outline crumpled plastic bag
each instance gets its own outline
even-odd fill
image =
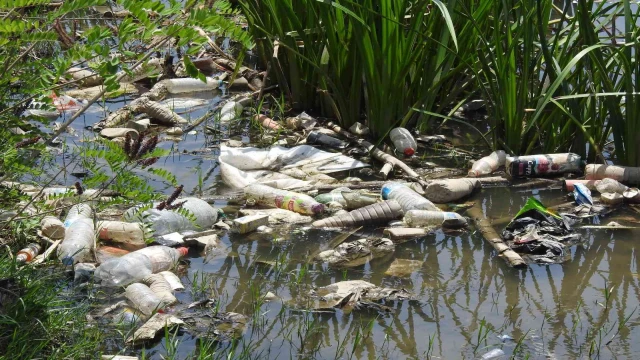
[[[326,174],[369,166],[369,165],[338,153],[327,152],[308,145],[302,145],[289,149],[278,145],[267,149],[261,149],[249,147],[245,148],[232,148],[225,146],[221,146],[219,160],[221,176],[224,183],[234,188],[243,188],[254,183],[258,183],[281,189],[292,189],[312,185],[310,181],[300,180],[279,172],[285,170],[298,169],[310,176],[318,174]]]
[[[573,231],[572,226],[576,221],[575,217],[555,213],[549,210],[539,201],[530,197],[525,205],[505,228],[502,233],[503,239],[508,242],[512,249],[532,261],[538,263],[563,263],[566,259],[566,247],[581,241],[581,235]]]

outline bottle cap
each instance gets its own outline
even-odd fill
[[[188,248],[184,247],[180,247],[176,249],[179,251],[181,256],[183,257],[187,255],[189,250]]]
[[[413,148],[409,147],[404,150],[404,155],[408,157],[413,156],[415,152],[415,150]]]

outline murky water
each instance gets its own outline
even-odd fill
[[[305,265],[308,254],[328,243],[336,233],[298,228],[283,229],[277,236],[242,236],[231,234],[222,238],[226,250],[210,258],[194,257],[183,280],[196,287],[181,299],[186,302],[204,297],[214,297],[222,302],[221,310],[246,314],[252,319],[244,336],[235,343],[223,345],[219,351],[233,357],[270,358],[428,358],[478,358],[492,349],[500,348],[509,356],[534,359],[601,358],[638,358],[640,347],[633,339],[640,334],[636,329],[640,316],[637,309],[640,298],[636,241],[637,232],[626,230],[582,230],[586,240],[583,245],[572,248],[570,259],[565,264],[547,266],[533,265],[525,270],[510,269],[474,231],[453,235],[438,231],[421,239],[398,245],[393,258],[424,261],[421,268],[404,279],[383,275],[393,259],[374,260],[363,266],[347,270],[335,270],[320,264]],[[392,309],[385,313],[362,311],[306,312],[289,302],[316,287],[339,281],[362,279],[379,286],[404,288],[415,294],[416,300],[386,303]],[[481,203],[489,217],[498,219],[511,216],[517,212],[529,196],[533,195],[547,203],[556,203],[565,196],[559,191],[514,192],[503,189],[488,189],[472,200]],[[179,346],[179,353],[186,359],[197,352],[197,341],[186,334]],[[620,211],[612,215],[621,223],[633,225],[634,213]],[[263,303],[258,297],[270,291],[282,298],[282,302]],[[165,351],[164,341],[150,351],[158,359]]]
[[[437,231],[420,239],[397,245],[393,257],[373,260],[363,266],[345,270],[307,261],[310,254],[325,248],[336,232],[294,226],[279,228],[272,234],[226,235],[222,237],[223,248],[204,257],[192,251],[187,270],[180,273],[188,290],[177,294],[181,303],[210,298],[218,300],[220,310],[246,314],[250,320],[244,334],[234,341],[215,344],[215,357],[248,358],[342,358],[346,359],[411,358],[474,359],[494,349],[502,349],[507,357],[538,359],[589,358],[640,358],[640,345],[633,340],[638,335],[640,288],[636,239],[638,232],[633,230],[579,230],[584,236],[584,243],[571,249],[570,259],[562,265],[532,265],[524,270],[510,269],[477,232],[448,233]],[[200,127],[195,135],[185,134],[182,142],[162,142],[161,147],[174,149],[156,165],[173,172],[190,194],[210,194],[223,191],[216,166],[215,139],[208,138]],[[366,280],[378,286],[406,289],[415,295],[415,300],[388,302],[389,312],[364,310],[309,311],[294,301],[314,288],[343,280]],[[480,205],[487,216],[501,224],[498,230],[519,210],[529,196],[535,196],[549,206],[567,200],[562,190],[517,191],[502,188],[484,190],[469,200]],[[190,359],[202,351],[202,342],[187,331],[180,333],[171,347],[164,340],[148,345],[147,356],[158,360],[175,349],[178,358]],[[384,273],[394,259],[409,259],[423,262],[418,270],[405,277],[388,276]],[[624,225],[636,225],[637,213],[630,208],[612,213],[611,218]],[[102,113],[84,115],[73,127],[78,131],[102,118]],[[281,301],[265,302],[260,298],[269,291],[280,297]],[[220,100],[214,96],[210,105],[190,114],[195,119]],[[153,185],[160,191],[171,191],[167,185],[157,181]],[[69,175],[60,182],[71,183],[78,180]],[[79,144],[84,135],[66,139]],[[367,229],[364,235],[375,236],[375,229]],[[113,110],[123,104],[113,103],[106,106]],[[119,350],[122,345],[116,342],[109,350]],[[66,152],[59,157],[59,164],[68,156]],[[68,172],[82,170],[78,164]],[[593,220],[607,224],[609,218]],[[234,216],[234,210],[227,207],[227,214]]]

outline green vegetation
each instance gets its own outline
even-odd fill
[[[346,126],[365,118],[376,136],[384,136],[390,128],[410,124],[426,127],[430,120],[451,116],[460,105],[473,98],[485,99],[494,148],[504,148],[516,154],[523,154],[544,151],[572,151],[596,160],[607,143],[613,138],[617,160],[625,165],[640,165],[638,142],[638,96],[640,85],[635,81],[640,65],[635,55],[640,48],[637,41],[640,31],[637,11],[629,0],[613,4],[583,0],[558,7],[551,1],[514,0],[500,1],[389,1],[242,0],[241,4],[262,61],[271,71],[296,108],[320,108],[329,116],[336,117]]]

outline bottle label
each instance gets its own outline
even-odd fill
[[[556,173],[562,171],[562,166],[553,162],[551,159],[545,156],[538,156],[533,159],[529,160],[516,160],[511,163],[511,176],[525,176],[542,175]]]
[[[275,197],[275,206],[279,208],[284,209],[291,211],[295,211],[295,209],[302,208],[304,204],[302,200],[298,199],[294,196],[287,196],[279,195]]]

